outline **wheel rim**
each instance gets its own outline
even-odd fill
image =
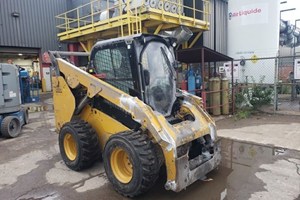
[[[77,145],[73,136],[69,133],[67,133],[64,138],[64,148],[66,155],[68,158],[68,159],[72,161],[76,159],[77,155]]]
[[[17,128],[17,124],[15,120],[12,120],[9,125],[9,130],[12,134],[16,132]]]
[[[111,155],[111,159],[110,159],[112,171],[115,176],[121,183],[125,183],[125,184],[130,182],[132,178],[133,174],[133,167],[128,155],[126,151],[120,148],[115,148],[117,149],[114,149]]]
[[[19,124],[17,120],[18,119],[12,119],[9,124],[8,127],[8,132],[11,137],[16,137],[18,135],[19,131]]]

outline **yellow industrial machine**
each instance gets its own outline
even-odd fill
[[[92,49],[91,53],[61,52],[50,52],[53,64],[55,68],[53,76],[53,93],[56,127],[59,134],[59,144],[61,155],[66,165],[70,168],[77,171],[91,166],[102,154],[105,170],[109,180],[117,191],[126,197],[133,197],[145,192],[154,185],[161,169],[166,169],[167,179],[165,185],[165,189],[179,192],[217,167],[221,160],[219,144],[214,121],[202,107],[202,99],[183,91],[176,89],[175,74],[175,68],[177,64],[174,54],[177,39],[155,35],[139,34],[97,42]],[[86,70],[76,67],[63,57],[80,55],[89,56],[90,62]]]

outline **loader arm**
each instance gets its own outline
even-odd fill
[[[136,97],[132,97],[120,90],[84,71],[72,64],[66,61],[61,58],[57,58],[57,62],[59,67],[59,71],[64,74],[66,82],[70,88],[74,89],[80,85],[84,86],[87,90],[87,94],[88,98],[92,98],[98,95],[104,98],[112,103],[117,106],[129,112],[134,120],[139,123],[145,128],[149,130],[154,136],[156,141],[166,148],[167,146],[169,150],[172,149],[175,144],[172,138],[163,132],[163,126],[159,121],[160,116],[164,118],[161,114],[153,112],[150,107]],[[72,116],[69,116],[68,122],[71,120]],[[53,81],[57,84],[58,80]],[[154,133],[161,133],[159,135]],[[74,113],[75,109],[72,112]],[[57,79],[57,77],[53,78]],[[64,123],[60,123],[61,125]]]
[[[60,76],[53,77],[53,87],[55,91],[62,83],[61,82],[65,80],[69,87],[74,89],[80,85],[84,86],[87,90],[88,98],[92,98],[98,95],[104,98],[112,103],[117,106],[129,112],[134,120],[139,123],[146,129],[151,132],[155,140],[163,149],[165,157],[166,158],[170,159],[170,163],[174,163],[176,152],[176,144],[174,138],[176,138],[176,134],[174,137],[170,137],[163,126],[168,127],[164,116],[158,113],[154,113],[148,105],[141,101],[136,97],[132,97],[118,89],[82,70],[70,63],[61,58],[55,58],[60,72],[64,75],[64,79]],[[63,122],[56,116],[56,125],[58,130],[67,122],[71,120],[75,111],[75,107],[69,107],[67,108],[74,109],[69,112],[65,111],[66,113],[70,113],[68,117],[63,119]],[[176,171],[175,164],[168,166],[168,173],[169,179],[175,180]],[[55,93],[54,98],[55,100]]]

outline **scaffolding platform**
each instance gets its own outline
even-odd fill
[[[209,30],[209,0],[191,0],[188,5],[183,3],[183,0],[95,0],[56,16],[59,22],[57,28],[60,30],[58,34],[60,41],[86,42],[90,40],[105,39],[110,38],[121,37],[134,34],[145,33],[150,33],[157,34],[161,31],[170,31],[180,26],[185,26],[189,28],[200,36],[203,31]]]

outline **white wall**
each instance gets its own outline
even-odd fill
[[[243,58],[248,59],[254,57],[262,58],[267,57],[275,57],[277,54],[279,46],[279,0],[229,0],[228,9],[228,55],[236,59],[241,59]],[[252,77],[258,82],[261,76],[265,75],[265,83],[274,83],[275,64],[275,60],[268,60],[268,63],[259,61],[255,62],[247,61],[245,66],[243,67],[240,79],[240,83],[245,81],[245,76]]]

